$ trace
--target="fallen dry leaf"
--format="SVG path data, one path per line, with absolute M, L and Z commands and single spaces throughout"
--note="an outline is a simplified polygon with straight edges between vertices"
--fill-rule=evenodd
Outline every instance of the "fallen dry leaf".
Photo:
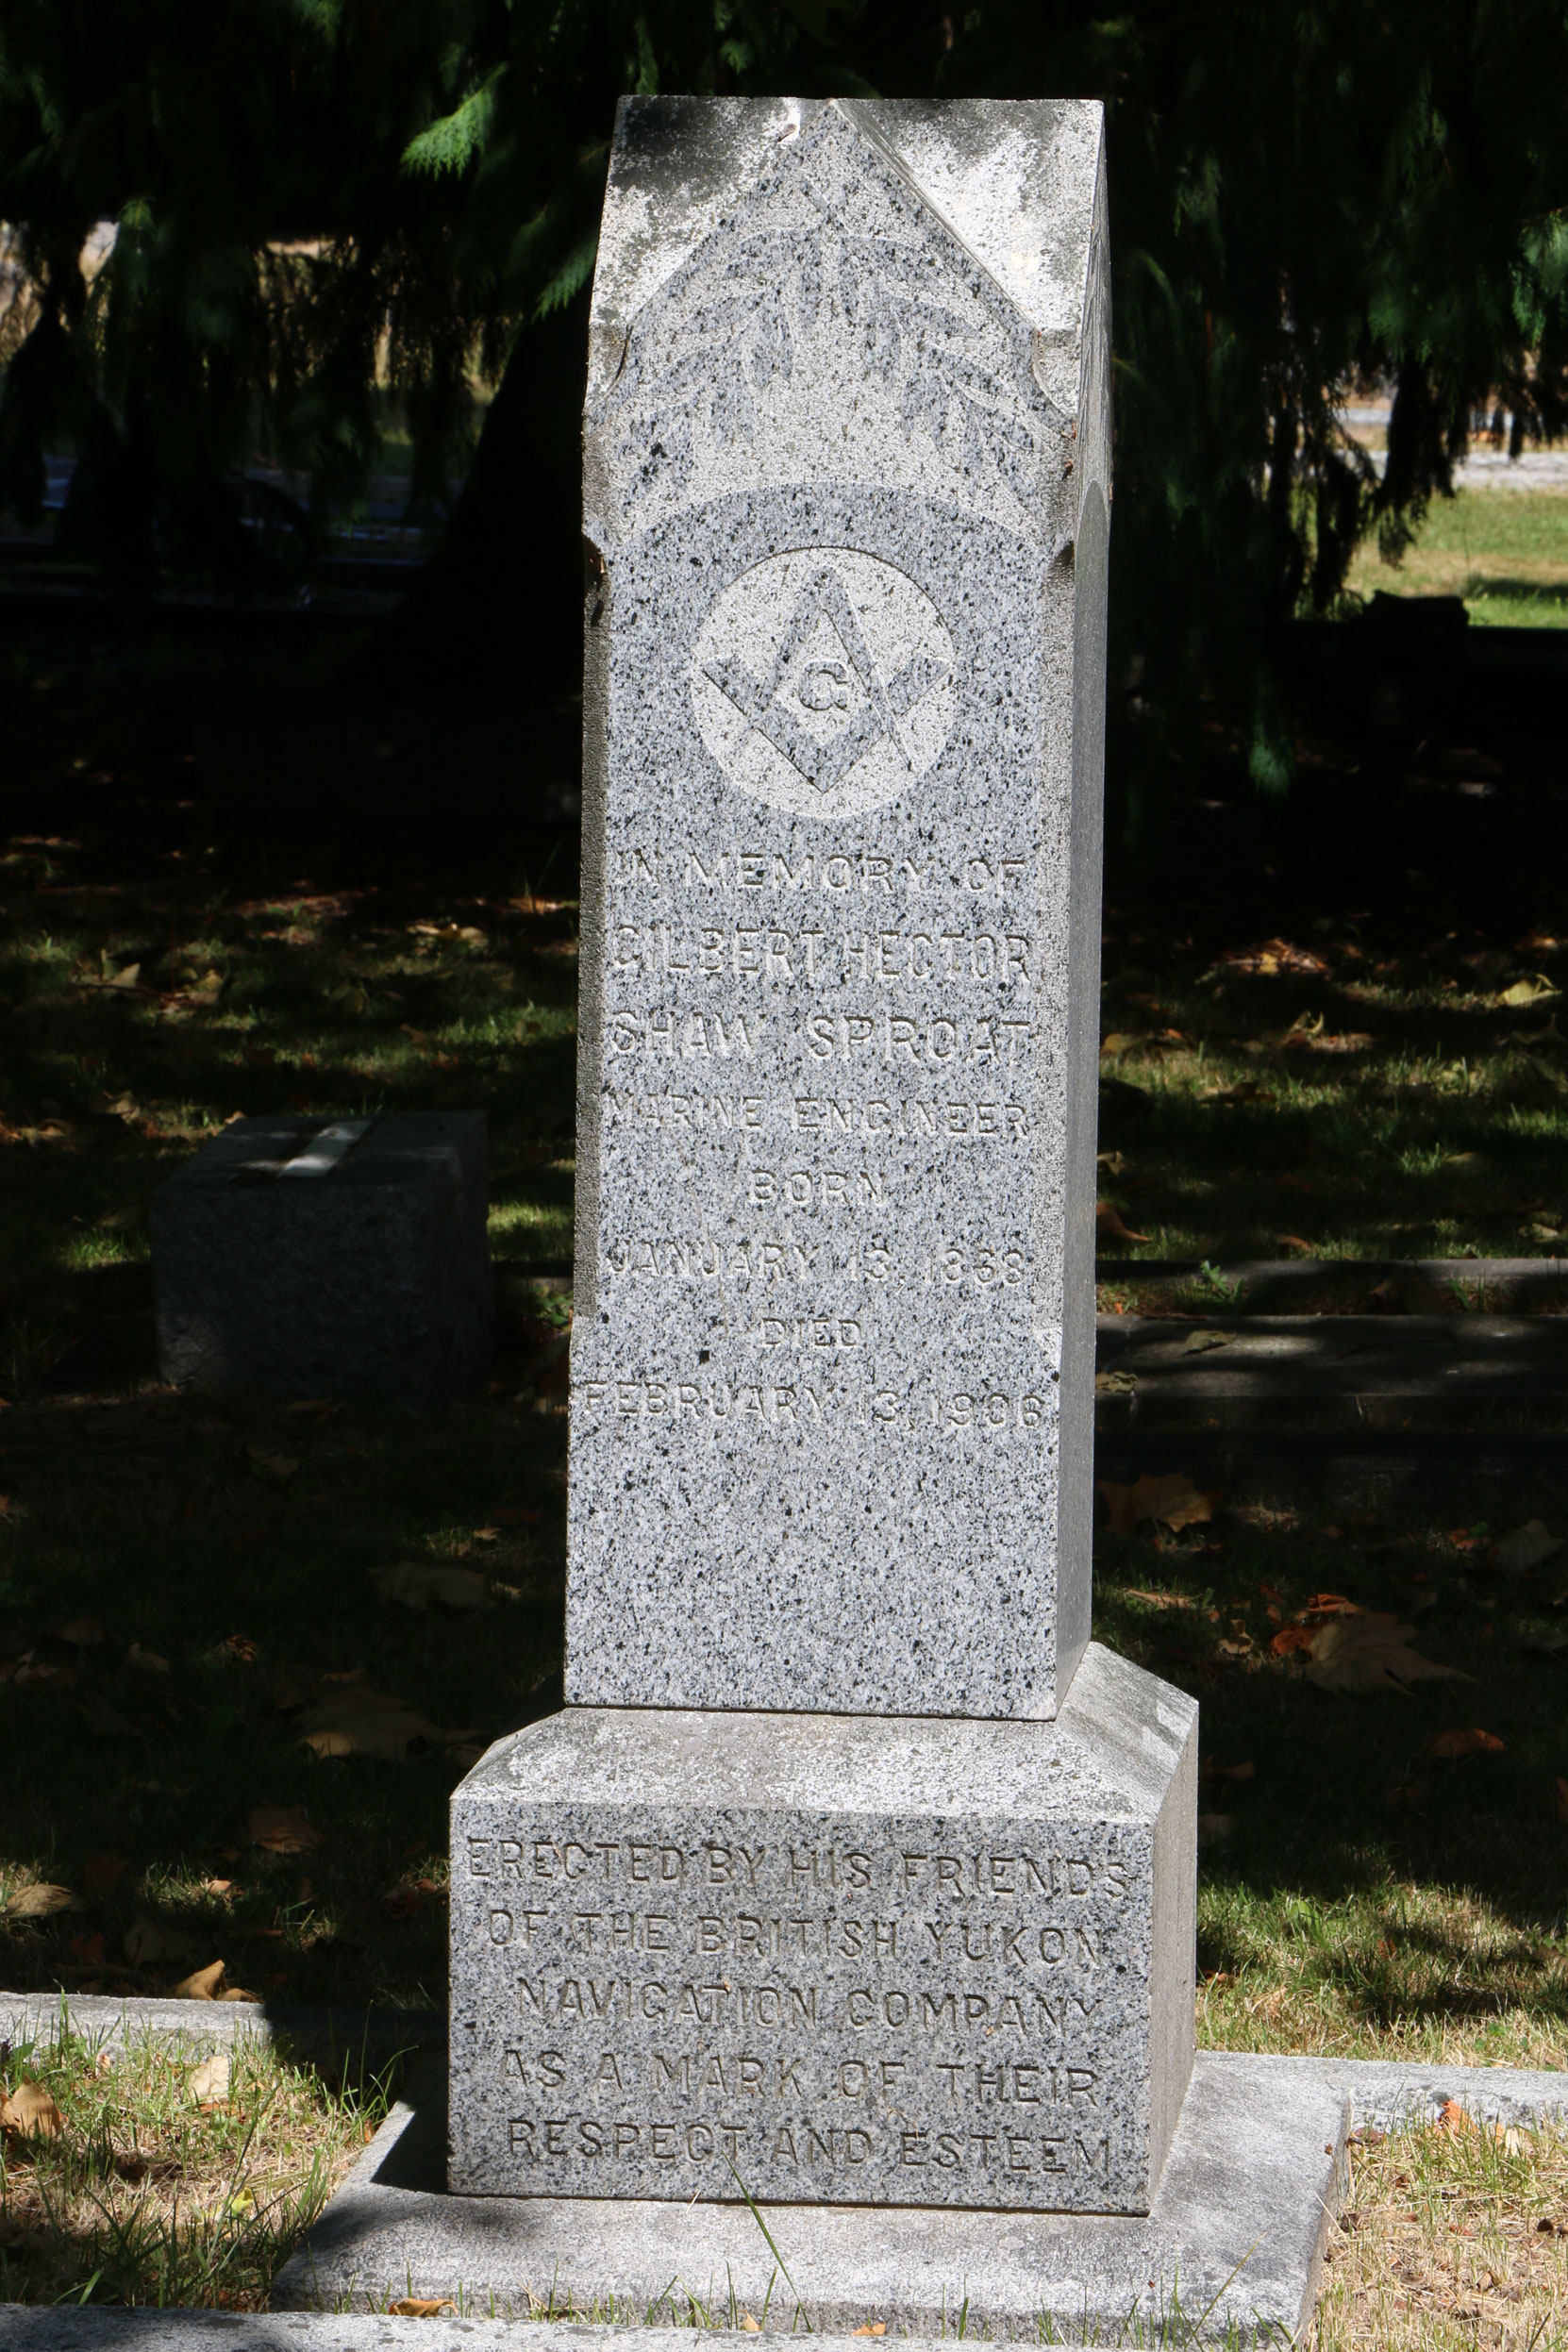
M 117 1230 L 131 1230 L 145 1223 L 148 1215 L 148 1205 L 143 1201 L 138 1201 L 106 1212 L 95 1221 L 99 1229 Z
M 33 1653 L 28 1652 L 10 1668 L 6 1677 L 19 1691 L 39 1688 L 68 1690 L 74 1688 L 77 1679 L 76 1669 L 69 1666 L 58 1667 L 33 1660 Z
M 850 2331 L 853 2336 L 861 2337 L 883 2337 L 887 2331 L 887 2322 L 877 2322 L 865 2324 Z
M 0 2128 L 25 2137 L 60 2137 L 64 2127 L 62 2115 L 52 2094 L 31 2078 L 24 2077 L 18 2084 L 16 2090 L 0 2100 Z
M 1502 1574 L 1524 1575 L 1562 1548 L 1561 1539 L 1551 1536 L 1540 1519 L 1533 1520 L 1498 1542 L 1491 1555 L 1491 1564 Z
M 188 1937 L 142 1915 L 134 1921 L 124 1936 L 123 1946 L 126 1959 L 132 1965 L 142 1967 L 179 1961 L 189 1958 L 191 1948 Z
M 136 1736 L 136 1727 L 100 1693 L 89 1691 L 78 1702 L 77 1712 L 92 1737 L 112 1741 L 120 1741 Z
M 1284 1049 L 1304 1049 L 1317 1053 L 1334 1055 L 1359 1054 L 1370 1048 L 1376 1042 L 1371 1033 L 1361 1032 L 1324 1033 L 1320 1015 L 1318 1027 L 1308 1029 L 1298 1024 L 1281 1042 Z
M 1217 1086 L 1202 1090 L 1199 1101 L 1216 1108 L 1243 1107 L 1255 1105 L 1271 1106 L 1277 1100 L 1276 1094 L 1256 1081 L 1246 1080 L 1228 1087 Z
M 1312 1629 L 1305 1626 L 1293 1625 L 1283 1627 L 1272 1637 L 1270 1647 L 1274 1655 L 1283 1657 L 1309 1648 L 1313 1638 Z
M 1224 1347 L 1232 1343 L 1233 1335 L 1210 1329 L 1197 1329 L 1190 1333 L 1184 1343 L 1182 1353 L 1187 1354 L 1197 1354 Z
M 1317 1627 L 1310 1635 L 1306 1677 L 1321 1689 L 1341 1693 L 1368 1694 L 1386 1690 L 1404 1692 L 1416 1681 L 1443 1678 L 1470 1679 L 1459 1670 L 1426 1660 L 1413 1649 L 1414 1631 L 1387 1614 L 1365 1612 L 1352 1616 L 1337 1616 Z
M 107 1640 L 107 1631 L 100 1620 L 91 1616 L 82 1616 L 70 1621 L 58 1628 L 55 1638 L 70 1645 L 86 1648 L 100 1645 Z
M 1138 1599 L 1158 1609 L 1194 1611 L 1199 1604 L 1188 1596 L 1175 1593 L 1136 1588 L 1126 1588 L 1127 1596 Z
M 159 1654 L 142 1647 L 140 1643 L 133 1642 L 126 1654 L 126 1665 L 140 1672 L 165 1675 L 171 1672 L 170 1661 Z
M 170 1997 L 183 1999 L 216 2000 L 224 1989 L 225 1982 L 225 1963 L 221 1959 L 183 1978 L 174 1989 Z
M 279 1452 L 274 1452 L 255 1444 L 246 1446 L 247 1457 L 256 1475 L 265 1482 L 275 1484 L 286 1484 L 297 1472 L 300 1463 L 297 1459 Z
M 1175 1473 L 1157 1477 L 1143 1476 L 1130 1487 L 1108 1480 L 1097 1481 L 1098 1491 L 1107 1498 L 1109 1532 L 1119 1535 L 1132 1535 L 1145 1519 L 1175 1529 L 1212 1520 L 1215 1496 L 1199 1492 L 1186 1474 Z
M 760 2323 L 747 2310 L 742 2313 L 739 2325 L 742 2331 L 749 2333 L 762 2333 Z
M 1096 1205 L 1096 1228 L 1099 1239 L 1136 1243 L 1145 1243 L 1152 1237 L 1133 1231 L 1126 1226 L 1117 1209 L 1109 1203 L 1099 1201 Z
M 1101 1041 L 1100 1053 L 1103 1058 L 1114 1059 L 1130 1050 L 1143 1041 L 1135 1033 L 1111 1032 Z
M 427 1909 L 432 1898 L 438 1892 L 433 1880 L 423 1877 L 414 1887 L 394 1889 L 384 1897 L 383 1908 L 388 1917 L 395 1921 L 403 1922 L 420 1915 Z
M 178 1999 L 208 2000 L 222 2002 L 256 2002 L 259 1997 L 250 1991 L 228 1984 L 224 1961 L 220 1960 L 182 1979 L 173 1990 L 168 1997 Z
M 309 1822 L 302 1808 L 287 1809 L 274 1805 L 261 1804 L 253 1808 L 249 1819 L 247 1833 L 249 1843 L 278 1854 L 292 1854 L 314 1850 L 325 1844 L 325 1834 Z
M 1434 2120 L 1433 2127 L 1453 2136 L 1474 2133 L 1477 2127 L 1474 2119 L 1459 2102 L 1450 2097 L 1444 2101 Z
M 48 1882 L 38 1882 L 19 1890 L 6 1904 L 3 1916 L 9 1919 L 43 1918 L 65 1912 L 84 1910 L 87 1907 L 83 1897 L 68 1887 Z
M 1452 1760 L 1474 1754 L 1504 1753 L 1505 1742 L 1480 1727 L 1454 1729 L 1432 1736 L 1424 1744 L 1424 1753 L 1431 1759 Z
M 1281 1252 L 1292 1256 L 1309 1257 L 1313 1255 L 1314 1245 L 1300 1236 L 1284 1234 L 1276 1236 L 1276 1245 Z
M 409 1741 L 421 1739 L 440 1742 L 472 1735 L 442 1732 L 397 1698 L 362 1685 L 344 1689 L 318 1701 L 301 1716 L 302 1741 L 323 1759 L 362 1756 L 392 1761 L 404 1761 Z
M 1326 975 L 1329 967 L 1322 958 L 1286 940 L 1276 938 L 1247 949 L 1226 951 L 1219 960 L 1232 972 L 1270 976 L 1289 972 L 1322 976 Z
M 216 2104 L 226 2100 L 229 2094 L 231 2077 L 231 2060 L 227 2053 L 217 2053 L 195 2067 L 191 2075 L 189 2085 L 192 2095 L 199 2105 Z
M 1129 1394 L 1136 1391 L 1138 1384 L 1138 1375 L 1130 1370 L 1115 1369 L 1095 1374 L 1094 1389 L 1096 1395 Z
M 82 1873 L 85 1891 L 90 1898 L 96 1899 L 110 1892 L 126 1868 L 125 1860 L 113 1852 L 101 1850 L 89 1853 L 84 1857 Z
M 1500 993 L 1496 1001 L 1503 1007 L 1526 1008 L 1558 995 L 1560 992 L 1547 976 L 1539 973 L 1521 979 Z
M 382 1602 L 398 1602 L 413 1610 L 424 1610 L 433 1600 L 451 1610 L 471 1610 L 487 1609 L 495 1605 L 486 1578 L 480 1572 L 448 1563 L 404 1561 L 392 1566 L 371 1569 L 370 1576 Z M 497 1535 L 498 1530 L 477 1530 L 476 1534 Z
M 393 2315 L 419 2318 L 432 2318 L 456 2308 L 451 2298 L 424 2298 L 409 2295 L 393 2300 L 385 2307 Z

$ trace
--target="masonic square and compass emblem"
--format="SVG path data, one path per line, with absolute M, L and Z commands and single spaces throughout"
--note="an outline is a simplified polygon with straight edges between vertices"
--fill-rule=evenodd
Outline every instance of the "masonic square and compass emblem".
M 931 769 L 950 737 L 957 705 L 955 645 L 932 600 L 895 566 L 856 550 L 812 547 L 768 558 L 739 576 L 719 597 L 700 632 L 690 675 L 697 723 L 709 754 L 738 789 L 765 803 L 794 813 L 831 817 L 869 810 L 892 799 Z

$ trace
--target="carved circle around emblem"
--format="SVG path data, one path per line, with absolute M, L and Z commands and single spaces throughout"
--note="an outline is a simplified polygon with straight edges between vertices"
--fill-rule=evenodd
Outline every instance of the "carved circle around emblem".
M 933 767 L 951 733 L 958 706 L 954 642 L 932 600 L 894 565 L 858 551 L 818 546 L 769 557 L 735 579 L 714 603 L 698 637 L 690 676 L 696 719 L 705 745 L 728 779 L 750 796 L 793 813 L 831 817 L 869 810 L 892 800 Z

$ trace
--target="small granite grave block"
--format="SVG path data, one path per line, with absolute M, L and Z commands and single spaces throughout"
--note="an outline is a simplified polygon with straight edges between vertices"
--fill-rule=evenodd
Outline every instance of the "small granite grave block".
M 492 1751 L 458 1792 L 453 1820 L 452 2188 L 487 2193 L 680 2199 L 734 2194 L 736 2174 L 759 2198 L 1129 2213 L 1148 2210 L 1192 2070 L 1196 1703 L 1093 1644 L 1055 1725 L 571 1709 Z
M 374 1399 L 428 1410 L 467 1393 L 489 1361 L 491 1304 L 486 1120 L 481 1112 L 401 1114 L 339 1122 L 256 1116 L 237 1121 L 157 1190 L 150 1213 L 160 1371 L 174 1384 L 209 1392 Z

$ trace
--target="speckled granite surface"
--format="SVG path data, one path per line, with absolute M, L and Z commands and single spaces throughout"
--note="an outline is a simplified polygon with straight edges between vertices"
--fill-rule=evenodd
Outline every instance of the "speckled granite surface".
M 731 2163 L 758 2197 L 1119 2212 L 1147 2210 L 1192 2069 L 1196 1702 L 1093 1643 L 1055 1724 L 575 1709 L 492 1748 L 453 1797 L 451 2188 L 471 2194 L 689 2199 L 727 2184 Z
M 574 1330 L 567 1693 L 571 1703 L 1050 1718 L 1089 1634 L 1093 1229 L 1109 357 L 1100 108 L 1088 103 L 912 105 L 659 99 L 622 106 L 595 279 L 585 459 L 585 528 L 600 560 L 588 603 L 576 1317 Z

